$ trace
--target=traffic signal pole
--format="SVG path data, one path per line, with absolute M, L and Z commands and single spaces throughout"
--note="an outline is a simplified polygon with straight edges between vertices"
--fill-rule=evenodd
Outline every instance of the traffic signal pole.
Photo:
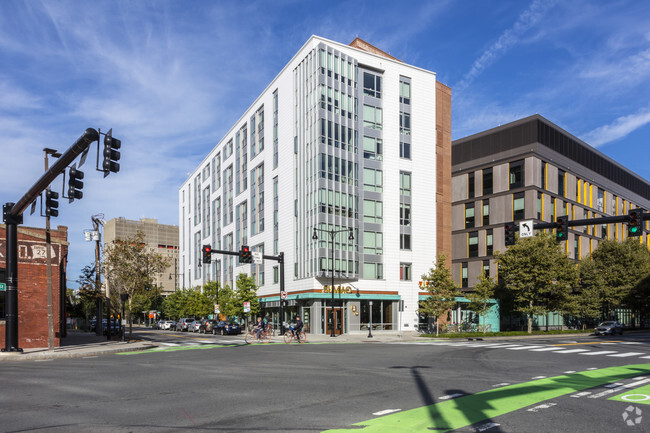
M 84 133 L 41 177 L 17 203 L 6 203 L 3 207 L 3 220 L 6 225 L 6 263 L 7 269 L 5 347 L 0 350 L 4 352 L 23 352 L 18 346 L 18 239 L 17 226 L 23 223 L 23 213 L 31 203 L 35 201 L 57 176 L 65 171 L 66 167 L 93 142 L 99 139 L 99 132 L 89 127 Z

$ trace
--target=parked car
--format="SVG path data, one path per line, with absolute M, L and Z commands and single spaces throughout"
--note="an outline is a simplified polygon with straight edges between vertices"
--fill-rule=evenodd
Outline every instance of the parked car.
M 206 319 L 202 321 L 199 329 L 199 333 L 215 333 L 214 330 L 214 325 L 218 323 L 218 321 L 213 319 Z
M 189 324 L 195 319 L 187 318 L 181 318 L 177 323 L 176 327 L 176 331 L 182 332 L 184 331 L 188 331 L 188 328 Z
M 168 323 L 169 323 L 169 327 L 167 329 L 171 331 L 175 331 L 176 330 L 177 322 L 174 320 L 169 320 Z
M 188 329 L 187 327 L 188 332 L 198 332 L 200 328 L 201 322 L 201 320 L 192 320 L 188 325 Z
M 234 322 L 219 321 L 213 328 L 213 334 L 230 335 L 237 335 L 241 333 L 241 326 Z
M 174 322 L 170 320 L 163 320 L 159 321 L 157 325 L 158 325 L 157 329 L 164 330 L 171 330 L 172 325 Z
M 616 321 L 606 321 L 599 324 L 595 329 L 595 335 L 606 335 L 608 334 L 613 335 L 617 333 L 622 336 L 623 332 L 623 325 Z
M 162 327 L 162 323 L 165 321 L 160 320 L 159 321 L 153 324 L 152 327 L 153 329 L 157 329 L 158 330 L 163 329 Z

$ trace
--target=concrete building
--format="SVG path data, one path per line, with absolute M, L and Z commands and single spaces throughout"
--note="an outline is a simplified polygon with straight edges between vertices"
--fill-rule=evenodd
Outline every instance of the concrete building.
M 515 221 L 554 222 L 558 216 L 568 215 L 571 220 L 606 216 L 625 215 L 632 208 L 650 209 L 650 183 L 582 141 L 541 116 L 535 115 L 454 141 L 452 147 L 453 277 L 463 290 L 471 290 L 482 270 L 486 270 L 492 277 L 496 275 L 495 251 L 505 251 L 504 223 Z M 623 223 L 598 226 L 571 227 L 564 247 L 570 259 L 578 259 L 591 253 L 602 239 L 625 239 L 627 232 Z M 469 313 L 459 304 L 457 320 Z M 645 234 L 642 241 L 650 245 L 650 238 Z M 550 317 L 554 324 L 559 323 L 560 317 Z
M 46 232 L 44 228 L 18 227 L 18 347 L 22 349 L 48 347 L 48 305 L 47 301 Z M 58 226 L 56 230 L 50 230 L 51 274 L 52 278 L 54 341 L 54 347 L 60 346 L 60 338 L 65 335 L 65 299 L 68 244 L 67 239 L 67 226 Z M 5 348 L 5 323 L 6 307 L 5 303 L 6 285 L 6 226 L 0 223 L 0 347 Z
M 159 274 L 155 277 L 155 282 L 157 286 L 161 288 L 161 292 L 162 296 L 166 296 L 172 293 L 178 288 L 183 286 L 183 275 L 178 272 L 178 251 L 179 235 L 178 226 L 172 225 L 159 224 L 156 219 L 142 218 L 138 221 L 132 220 L 128 220 L 122 217 L 118 217 L 107 221 L 104 226 L 104 242 L 108 244 L 118 239 L 122 239 L 135 236 L 138 231 L 144 232 L 147 246 L 161 255 L 170 259 L 171 264 L 163 273 Z
M 236 251 L 243 245 L 269 256 L 284 253 L 286 286 L 289 307 L 285 320 L 299 312 L 311 333 L 348 332 L 367 331 L 371 316 L 375 331 L 415 330 L 418 323 L 419 276 L 429 271 L 438 253 L 451 254 L 451 89 L 436 81 L 436 74 L 404 63 L 358 38 L 348 46 L 313 35 L 204 159 L 179 189 L 180 267 L 188 286 L 198 286 L 211 279 L 234 287 L 238 273 L 254 275 L 264 311 L 277 325 L 280 296 L 279 263 L 266 259 L 262 265 L 240 265 L 234 256 L 214 254 L 211 265 L 201 265 L 201 245 L 211 245 L 213 249 Z M 404 312 L 398 312 L 399 301 L 404 301 Z

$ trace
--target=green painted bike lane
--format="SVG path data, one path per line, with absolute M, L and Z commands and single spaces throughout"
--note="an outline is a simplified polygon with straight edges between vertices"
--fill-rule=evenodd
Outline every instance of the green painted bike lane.
M 484 421 L 548 400 L 576 392 L 633 377 L 650 374 L 650 364 L 631 365 L 612 367 L 569 374 L 522 383 L 489 390 L 426 406 L 375 418 L 367 421 L 356 423 L 346 428 L 328 430 L 322 433 L 340 433 L 353 431 L 365 433 L 424 432 L 446 432 Z

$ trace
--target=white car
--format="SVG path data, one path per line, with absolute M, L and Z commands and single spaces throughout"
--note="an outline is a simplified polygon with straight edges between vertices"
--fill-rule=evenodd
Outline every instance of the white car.
M 173 322 L 169 320 L 164 320 L 159 322 L 159 329 L 164 330 L 170 330 Z

